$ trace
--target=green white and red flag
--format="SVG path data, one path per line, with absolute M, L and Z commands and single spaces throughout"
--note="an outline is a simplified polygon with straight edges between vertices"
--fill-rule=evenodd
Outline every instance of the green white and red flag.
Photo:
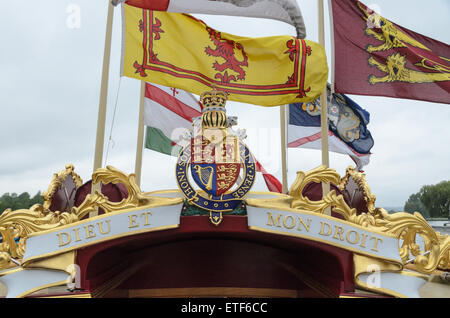
M 192 119 L 201 115 L 202 107 L 196 98 L 190 93 L 179 89 L 171 88 L 160 85 L 146 83 L 145 88 L 144 111 L 144 124 L 147 126 L 146 133 L 145 147 L 162 153 L 174 156 L 178 156 L 182 148 L 189 143 L 185 137 L 188 130 L 192 129 Z
M 202 115 L 202 105 L 195 96 L 190 93 L 180 89 L 171 88 L 156 84 L 145 83 L 145 88 L 144 111 L 144 123 L 146 127 L 145 147 L 158 152 L 173 156 L 178 156 L 181 150 L 190 143 L 189 130 L 193 129 L 193 119 Z M 269 191 L 282 193 L 282 186 L 278 179 L 266 171 L 258 161 L 256 161 L 256 170 L 262 174 Z

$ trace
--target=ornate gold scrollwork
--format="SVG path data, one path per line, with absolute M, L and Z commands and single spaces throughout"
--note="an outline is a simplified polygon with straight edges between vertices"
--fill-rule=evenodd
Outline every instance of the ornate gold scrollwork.
M 443 235 L 438 232 L 436 232 L 437 235 L 439 239 L 439 245 L 441 246 L 440 250 L 443 252 L 439 253 L 442 255 L 439 260 L 438 268 L 442 270 L 450 271 L 450 250 L 449 235 Z
M 428 274 L 439 268 L 445 270 L 450 270 L 450 237 L 436 232 L 432 228 L 419 212 L 412 214 L 404 212 L 390 214 L 384 209 L 375 207 L 376 196 L 372 194 L 363 174 L 351 167 L 347 168 L 345 176 L 341 179 L 335 170 L 321 166 L 307 172 L 298 172 L 297 177 L 290 190 L 290 195 L 292 199 L 290 203 L 291 208 L 321 213 L 328 207 L 332 205 L 334 211 L 340 213 L 345 220 L 377 232 L 395 235 L 400 240 L 399 252 L 404 264 L 409 263 L 413 261 L 418 271 Z M 335 191 L 331 191 L 319 201 L 312 201 L 302 195 L 305 186 L 310 182 L 334 182 L 342 191 L 344 189 L 351 177 L 363 194 L 369 211 L 358 214 L 355 208 L 349 207 L 341 195 L 336 195 Z M 423 238 L 423 250 L 417 242 L 418 236 Z
M 174 198 L 152 198 L 144 196 L 134 179 L 134 174 L 126 175 L 117 169 L 109 166 L 105 169 L 98 169 L 93 175 L 93 183 L 122 183 L 128 191 L 128 197 L 120 202 L 110 202 L 107 197 L 98 192 L 87 195 L 86 199 L 80 206 L 72 208 L 70 212 L 51 211 L 48 209 L 51 203 L 51 198 L 66 177 L 71 173 L 77 186 L 81 185 L 81 180 L 73 171 L 74 169 L 72 165 L 67 165 L 66 169 L 55 175 L 48 189 L 45 193 L 45 201 L 44 205 L 38 204 L 33 205 L 30 209 L 22 209 L 13 211 L 10 209 L 5 210 L 0 216 L 0 231 L 2 238 L 2 243 L 0 243 L 0 270 L 9 267 L 15 266 L 24 255 L 26 239 L 30 234 L 47 230 L 54 229 L 67 224 L 76 222 L 82 219 L 88 213 L 98 208 L 102 208 L 107 213 L 118 210 L 137 207 L 149 204 L 151 202 L 160 200 L 170 201 Z
M 368 208 L 368 213 L 363 213 L 358 216 L 349 216 L 348 220 L 363 226 L 373 226 L 380 229 L 383 232 L 397 235 L 403 242 L 400 248 L 400 255 L 405 263 L 413 258 L 415 266 L 418 270 L 424 273 L 431 273 L 436 267 L 445 270 L 450 270 L 450 251 L 449 236 L 435 232 L 421 214 L 417 212 L 413 214 L 402 212 L 390 214 L 382 208 L 375 208 L 376 195 L 372 194 L 363 173 L 357 171 L 352 167 L 348 167 L 346 173 L 338 187 L 343 191 L 351 177 L 363 194 Z M 424 250 L 420 250 L 420 245 L 416 243 L 419 236 L 421 237 L 424 243 Z
M 59 173 L 55 173 L 51 182 L 47 190 L 43 192 L 42 197 L 43 195 L 44 202 L 43 206 L 45 210 L 49 209 L 51 205 L 52 199 L 57 190 L 60 189 L 63 183 L 67 176 L 71 175 L 76 187 L 80 187 L 83 183 L 79 175 L 74 172 L 74 167 L 72 164 L 68 164 L 65 166 L 65 170 L 60 171 Z
M 357 216 L 353 215 L 349 216 L 348 220 L 360 225 L 367 227 L 374 227 L 385 233 L 390 233 L 395 235 L 403 242 L 399 248 L 400 255 L 405 263 L 414 260 L 415 267 L 422 273 L 430 273 L 437 268 L 446 270 L 450 269 L 450 240 L 448 235 L 442 235 L 433 229 L 420 213 L 416 212 L 412 214 L 404 212 L 398 212 L 390 215 L 385 209 L 375 207 L 375 203 L 376 195 L 372 194 L 363 173 L 357 171 L 352 167 L 347 167 L 346 174 L 342 179 L 339 188 L 343 190 L 351 177 L 363 194 L 368 207 L 368 213 L 363 213 Z M 423 251 L 417 241 L 420 236 L 423 241 Z
M 128 192 L 128 197 L 119 202 L 110 202 L 107 197 L 97 191 L 93 194 L 89 194 L 81 205 L 73 210 L 80 219 L 88 213 L 93 211 L 97 208 L 102 208 L 107 213 L 124 209 L 137 207 L 149 204 L 152 199 L 143 195 L 139 187 L 136 183 L 134 174 L 127 175 L 112 166 L 108 166 L 105 168 L 101 168 L 96 170 L 92 177 L 93 184 L 101 182 L 103 184 L 111 183 L 115 184 L 120 183 L 124 185 Z
M 405 263 L 409 261 L 412 256 L 416 269 L 423 273 L 428 274 L 432 272 L 437 268 L 444 269 L 449 269 L 450 236 L 446 235 L 444 236 L 434 230 L 423 217 L 420 213 L 416 212 L 412 214 L 401 212 L 390 214 L 383 209 L 379 209 L 380 218 L 375 219 L 375 224 L 382 232 L 389 233 L 396 235 L 402 242 L 399 248 L 400 256 Z M 423 251 L 420 246 L 417 242 L 419 235 L 423 240 Z
M 368 211 L 372 214 L 375 213 L 375 207 L 376 195 L 372 193 L 368 184 L 366 181 L 365 174 L 356 170 L 354 167 L 350 166 L 346 169 L 346 173 L 339 183 L 337 185 L 340 190 L 343 192 L 351 178 L 357 185 L 359 190 L 363 193 L 364 199 L 366 203 Z
M 290 205 L 291 208 L 305 210 L 322 214 L 327 207 L 333 207 L 333 211 L 340 213 L 344 218 L 346 220 L 362 226 L 367 227 L 375 224 L 375 219 L 373 215 L 364 213 L 357 215 L 356 209 L 348 206 L 342 195 L 337 195 L 335 191 L 331 190 L 322 200 L 316 201 L 312 201 L 302 195 L 305 186 L 311 182 L 321 183 L 320 182 L 339 184 L 337 185 L 344 184 L 338 173 L 333 169 L 324 166 L 320 166 L 305 173 L 301 171 L 297 172 L 297 178 L 292 185 L 290 189 L 289 194 L 292 198 Z
M 0 230 L 3 240 L 0 246 L 1 257 L 0 264 L 0 269 L 9 267 L 11 265 L 11 258 L 20 259 L 23 257 L 25 250 L 25 240 L 31 233 L 43 231 L 51 229 L 77 221 L 78 217 L 74 214 L 70 212 L 54 212 L 44 209 L 43 205 L 39 204 L 35 204 L 29 209 L 22 209 L 13 211 L 10 209 L 5 210 L 0 216 Z
M 323 213 L 326 208 L 332 205 L 340 205 L 341 200 L 343 201 L 342 195 L 337 196 L 334 190 L 330 191 L 321 201 L 312 201 L 303 196 L 303 191 L 306 185 L 310 183 L 310 182 L 321 183 L 321 182 L 338 184 L 340 181 L 340 175 L 333 169 L 328 168 L 324 166 L 320 166 L 305 173 L 301 171 L 297 172 L 297 177 L 289 190 L 289 194 L 292 198 L 290 205 L 291 208 L 302 209 L 318 213 Z
M 298 172 L 297 177 L 290 190 L 290 197 L 278 199 L 278 204 L 283 205 L 287 204 L 289 208 L 298 209 L 321 213 L 328 207 L 332 206 L 334 211 L 341 214 L 345 220 L 381 233 L 389 233 L 394 235 L 400 240 L 399 252 L 404 264 L 413 262 L 418 271 L 428 274 L 438 268 L 445 270 L 450 270 L 450 237 L 436 232 L 419 213 L 412 214 L 401 212 L 390 214 L 384 209 L 374 207 L 375 195 L 371 194 L 364 175 L 349 168 L 342 180 L 335 170 L 321 166 L 306 173 Z M 70 212 L 48 211 L 48 205 L 37 204 L 28 209 L 24 209 L 13 211 L 7 208 L 0 216 L 0 230 L 3 240 L 0 244 L 0 269 L 11 267 L 23 257 L 26 239 L 30 234 L 59 227 L 66 224 L 76 222 L 82 218 L 88 213 L 98 208 L 104 209 L 105 213 L 151 204 L 161 200 L 167 201 L 176 200 L 172 198 L 146 197 L 140 190 L 134 179 L 134 174 L 126 175 L 117 169 L 110 166 L 97 170 L 93 175 L 93 183 L 122 183 L 128 191 L 128 197 L 119 202 L 111 202 L 103 194 L 96 192 L 87 196 L 85 200 L 79 207 L 74 207 Z M 331 182 L 343 189 L 351 176 L 364 194 L 369 212 L 357 214 L 355 209 L 348 206 L 341 195 L 336 195 L 335 191 L 331 191 L 322 200 L 312 201 L 303 196 L 302 192 L 307 184 L 311 182 Z M 56 173 L 47 193 L 50 195 L 57 187 L 58 174 Z M 69 165 L 59 176 L 73 174 L 73 166 Z M 422 237 L 424 243 L 422 250 L 417 242 L 418 235 Z

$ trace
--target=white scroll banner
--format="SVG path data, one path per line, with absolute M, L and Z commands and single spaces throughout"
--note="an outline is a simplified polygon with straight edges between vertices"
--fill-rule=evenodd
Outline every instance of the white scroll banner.
M 422 275 L 416 273 L 412 273 L 405 270 L 399 273 L 393 272 L 367 273 L 361 273 L 356 279 L 357 285 L 372 291 L 376 291 L 401 298 L 423 298 L 420 294 L 420 288 L 427 283 L 427 279 Z M 377 275 L 376 279 L 371 279 L 375 274 Z
M 248 225 L 250 229 L 282 235 L 293 236 L 324 243 L 362 254 L 398 263 L 403 263 L 399 254 L 398 241 L 396 237 L 367 230 L 363 227 L 351 223 L 343 220 L 325 215 L 301 211 L 291 211 L 279 210 L 271 208 L 260 208 L 247 205 Z
M 30 235 L 26 242 L 26 249 L 23 264 L 33 260 L 59 254 L 64 252 L 118 238 L 147 232 L 174 228 L 179 227 L 182 203 L 176 205 L 131 209 L 106 214 L 55 229 Z M 254 207 L 247 205 L 248 225 L 250 229 L 282 235 L 295 236 L 328 244 L 362 254 L 398 263 L 402 263 L 399 253 L 398 241 L 396 237 L 367 230 L 367 229 L 349 222 L 325 215 L 302 211 L 289 211 Z
M 6 298 L 12 298 L 23 297 L 36 291 L 48 287 L 62 285 L 67 282 L 70 275 L 62 271 L 38 269 L 23 269 L 21 268 L 17 270 L 8 271 L 8 274 L 0 277 L 0 282 L 4 284 L 7 288 Z
M 180 222 L 180 217 L 183 203 L 174 205 L 166 206 L 131 209 L 104 214 L 99 216 L 75 223 L 60 227 L 54 230 L 45 231 L 30 235 L 26 242 L 26 249 L 22 264 L 33 260 L 59 254 L 64 252 L 118 238 L 153 231 L 169 229 L 178 227 Z

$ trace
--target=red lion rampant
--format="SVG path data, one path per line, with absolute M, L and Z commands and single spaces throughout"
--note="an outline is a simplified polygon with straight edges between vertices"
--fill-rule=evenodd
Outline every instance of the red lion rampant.
M 215 78 L 220 80 L 224 83 L 228 83 L 231 81 L 244 80 L 246 74 L 242 67 L 244 66 L 248 67 L 248 59 L 246 54 L 242 45 L 231 40 L 222 39 L 221 32 L 216 31 L 208 26 L 207 29 L 211 39 L 217 48 L 213 49 L 209 46 L 205 48 L 205 53 L 210 56 L 219 57 L 225 59 L 225 63 L 219 64 L 216 60 L 212 67 L 219 72 L 225 72 L 223 75 L 219 73 L 215 74 Z M 239 62 L 236 58 L 235 53 L 235 49 L 241 51 L 243 56 L 243 60 Z M 235 75 L 228 75 L 227 69 L 234 71 L 238 74 L 237 79 Z

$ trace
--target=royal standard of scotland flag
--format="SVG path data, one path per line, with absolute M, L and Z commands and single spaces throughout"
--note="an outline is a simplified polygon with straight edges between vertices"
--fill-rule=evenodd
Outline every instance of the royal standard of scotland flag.
M 370 151 L 374 144 L 372 137 L 367 127 L 371 115 L 348 97 L 342 94 L 333 94 L 331 98 L 329 88 L 328 91 L 329 151 L 347 154 L 355 161 L 359 170 L 369 163 L 370 155 Z M 290 104 L 289 109 L 288 143 L 288 147 L 293 148 L 302 147 L 316 149 L 321 149 L 320 99 L 317 99 L 310 103 L 300 103 Z

